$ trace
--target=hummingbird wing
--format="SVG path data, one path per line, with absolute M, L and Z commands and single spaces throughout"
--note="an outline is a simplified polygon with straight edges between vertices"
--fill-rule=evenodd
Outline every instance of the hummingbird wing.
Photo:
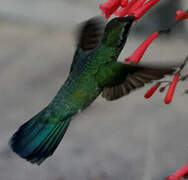
M 117 76 L 116 75 L 117 80 L 116 81 L 117 83 L 112 86 L 105 87 L 103 90 L 102 95 L 105 99 L 110 101 L 118 99 L 122 97 L 123 96 L 127 95 L 134 90 L 135 90 L 142 87 L 147 83 L 149 83 L 155 80 L 158 80 L 164 77 L 164 75 L 173 73 L 174 71 L 174 69 L 170 68 L 153 68 L 134 66 L 123 64 L 122 63 L 122 68 L 123 66 L 125 67 L 120 69 L 123 71 L 128 71 L 124 77 L 124 81 L 123 79 L 120 83 L 118 79 L 122 79 L 121 75 L 123 74 L 119 73 L 119 77 Z
M 96 48 L 100 43 L 104 32 L 105 22 L 104 18 L 102 16 L 98 16 L 90 19 L 80 25 L 77 31 L 76 40 L 77 44 L 76 42 L 77 49 L 74 55 L 73 61 L 72 63 L 70 72 L 71 72 L 73 68 L 78 61 L 80 59 L 81 59 L 88 53 L 92 50 Z
M 104 18 L 102 16 L 98 16 L 90 19 L 80 25 L 77 35 L 77 47 L 82 49 L 83 51 L 87 53 L 87 52 L 96 48 L 99 44 L 101 42 L 104 31 L 105 23 Z

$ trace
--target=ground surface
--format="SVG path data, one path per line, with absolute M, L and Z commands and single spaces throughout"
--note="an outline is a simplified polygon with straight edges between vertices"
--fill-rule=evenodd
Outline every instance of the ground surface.
M 157 94 L 149 101 L 144 99 L 143 94 L 149 86 L 117 101 L 111 102 L 107 102 L 100 97 L 85 111 L 77 116 L 73 122 L 59 147 L 53 156 L 40 166 L 34 166 L 17 157 L 9 148 L 7 144 L 10 137 L 22 123 L 29 119 L 49 103 L 66 78 L 68 73 L 74 49 L 74 40 L 72 33 L 74 28 L 75 22 L 79 22 L 83 19 L 97 14 L 96 1 L 89 3 L 73 5 L 73 1 L 42 1 L 0 0 L 1 4 L 0 11 L 0 113 L 1 117 L 0 126 L 0 180 L 30 180 L 34 179 L 41 180 L 161 180 L 177 168 L 188 162 L 188 131 L 187 106 L 188 96 L 182 96 L 183 89 L 188 88 L 187 83 L 179 84 L 173 103 L 168 106 L 163 103 L 164 94 Z M 184 58 L 187 53 L 187 40 L 183 34 L 176 35 L 172 34 L 169 39 L 156 41 L 145 56 L 144 62 L 167 63 L 179 62 Z M 139 37 L 132 34 L 129 39 L 128 46 L 120 59 L 130 54 L 143 37 Z

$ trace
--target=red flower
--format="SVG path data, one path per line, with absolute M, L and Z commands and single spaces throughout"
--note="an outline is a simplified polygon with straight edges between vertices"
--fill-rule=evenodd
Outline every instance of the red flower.
M 133 0 L 129 1 L 129 3 L 127 5 L 127 9 L 130 10 L 130 8 L 134 6 L 135 4 L 136 3 L 140 0 Z
M 180 20 L 182 17 L 182 21 L 183 20 L 188 18 L 188 12 L 177 10 L 176 13 L 176 17 L 175 18 L 176 20 Z
M 128 3 L 128 0 L 121 0 L 121 7 L 126 7 Z
M 129 9 L 139 0 L 132 0 L 130 1 L 129 1 L 126 7 L 122 8 L 114 13 L 116 16 L 123 17 L 128 14 Z
M 149 89 L 144 96 L 146 99 L 150 98 L 158 88 L 160 85 L 160 83 L 157 83 Z
M 103 14 L 105 14 L 106 18 L 109 18 L 112 13 L 113 15 L 114 10 L 115 12 L 121 4 L 121 0 L 108 0 L 107 2 L 100 5 L 99 7 L 102 11 Z
M 115 15 L 120 17 L 124 17 L 127 13 L 128 12 L 128 8 L 126 7 L 124 7 L 120 9 L 119 10 L 114 12 Z
M 152 6 L 156 4 L 159 0 L 151 0 L 149 1 L 142 6 L 142 7 L 138 9 L 134 12 L 133 13 L 135 17 L 135 20 L 137 20 L 143 16 Z
M 138 64 L 145 52 L 148 47 L 152 42 L 154 40 L 158 37 L 159 33 L 157 32 L 155 32 L 147 38 L 133 53 L 130 57 L 126 58 L 125 61 L 129 61 L 134 64 Z
M 143 3 L 144 4 L 146 0 L 138 0 L 138 1 L 134 3 L 130 9 L 128 11 L 129 16 L 130 14 L 134 14 L 134 12 L 140 8 L 142 5 L 143 7 Z
M 179 169 L 170 176 L 165 179 L 166 180 L 179 180 L 185 176 L 187 173 L 188 175 L 188 165 L 187 165 L 183 166 L 183 167 Z
M 172 100 L 175 89 L 177 84 L 179 80 L 179 73 L 176 73 L 172 82 L 169 87 L 168 91 L 165 97 L 164 101 L 166 104 L 170 104 Z
M 106 18 L 109 18 L 111 14 L 115 13 L 114 14 L 120 17 L 124 17 L 124 16 L 132 14 L 135 15 L 136 18 L 134 19 L 136 20 L 143 16 L 151 7 L 159 1 L 160 0 L 109 0 L 105 3 L 100 5 L 99 7 L 102 11 L 104 15 L 105 13 Z M 121 6 L 122 8 L 117 11 L 116 10 Z

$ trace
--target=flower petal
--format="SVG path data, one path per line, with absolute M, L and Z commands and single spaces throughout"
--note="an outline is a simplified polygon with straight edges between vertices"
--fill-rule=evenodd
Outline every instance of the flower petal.
M 121 17 L 125 17 L 123 16 L 127 15 L 128 9 L 127 7 L 122 7 L 124 8 L 121 8 L 113 13 L 116 14 L 114 15 Z
M 179 180 L 185 176 L 187 173 L 188 175 L 188 164 L 179 169 L 170 176 L 165 179 L 166 180 Z
M 134 3 L 130 9 L 128 11 L 129 16 L 130 14 L 134 14 L 134 12 L 140 8 L 141 7 L 142 7 L 145 2 L 146 1 L 148 0 L 138 0 L 138 1 Z
M 127 61 L 131 61 L 131 63 L 136 64 L 138 64 L 145 52 L 149 46 L 152 42 L 154 40 L 158 37 L 159 33 L 157 32 L 155 32 L 147 38 L 133 53 L 131 56 L 125 59 L 126 63 Z
M 151 87 L 146 93 L 144 96 L 146 99 L 150 98 L 158 88 L 160 85 L 160 83 L 157 83 Z
M 128 4 L 128 0 L 121 0 L 121 7 L 126 7 Z
M 176 20 L 180 20 L 182 17 L 182 21 L 183 20 L 188 18 L 188 12 L 177 10 L 176 13 L 176 17 L 175 18 Z
M 127 6 L 124 7 L 120 9 L 114 13 L 116 16 L 123 17 L 128 14 L 129 9 L 139 0 L 132 0 L 128 2 Z
M 100 10 L 101 9 L 103 14 L 105 14 L 106 18 L 109 18 L 111 15 L 112 14 L 118 9 L 121 4 L 121 0 L 108 0 L 108 1 L 104 3 L 99 5 Z
M 175 91 L 176 86 L 179 80 L 179 73 L 176 73 L 171 84 L 170 85 L 166 95 L 164 101 L 166 104 L 170 104 L 172 100 L 173 96 L 173 95 Z
M 150 8 L 158 2 L 160 1 L 158 0 L 151 0 L 147 2 L 140 8 L 133 13 L 135 17 L 136 21 L 137 20 L 143 16 Z

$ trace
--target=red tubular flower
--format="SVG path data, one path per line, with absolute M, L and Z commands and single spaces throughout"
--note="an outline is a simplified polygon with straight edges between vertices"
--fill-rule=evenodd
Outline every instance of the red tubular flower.
M 105 14 L 106 18 L 109 18 L 112 13 L 113 15 L 114 10 L 115 12 L 121 4 L 121 0 L 108 0 L 107 2 L 100 5 L 99 6 L 99 7 L 102 11 L 103 14 Z
M 151 0 L 147 2 L 146 2 L 142 7 L 138 9 L 134 12 L 133 13 L 135 17 L 135 20 L 137 20 L 143 16 L 152 6 L 156 4 L 159 0 Z
M 179 180 L 185 176 L 187 173 L 188 175 L 188 165 L 187 165 L 183 166 L 183 167 L 179 169 L 170 176 L 165 179 L 166 180 Z
M 143 7 L 143 3 L 144 4 L 146 0 L 138 0 L 138 1 L 134 3 L 130 9 L 128 11 L 129 16 L 130 14 L 134 14 L 134 12 L 140 8 L 142 5 Z
M 122 8 L 114 13 L 116 16 L 123 17 L 128 14 L 128 10 L 138 1 L 140 0 L 130 0 L 132 1 L 128 2 L 127 6 L 123 8 Z
M 156 4 L 159 0 L 108 0 L 107 2 L 100 5 L 99 7 L 102 11 L 104 15 L 105 13 L 106 18 L 109 18 L 112 13 L 113 15 L 113 12 L 116 16 L 123 17 L 127 15 L 133 14 L 136 18 L 134 19 L 137 20 L 145 14 L 152 6 Z M 121 6 L 122 8 L 117 11 L 116 10 Z
M 170 104 L 172 100 L 175 89 L 177 84 L 179 80 L 179 73 L 176 73 L 171 84 L 170 85 L 167 93 L 165 97 L 164 101 L 166 104 Z
M 177 10 L 176 13 L 176 17 L 175 18 L 176 20 L 180 20 L 182 17 L 182 21 L 183 20 L 188 18 L 188 12 Z
M 121 7 L 126 7 L 128 4 L 128 0 L 121 0 Z
M 157 83 L 151 87 L 146 93 L 144 96 L 146 99 L 150 98 L 158 88 L 160 85 L 160 83 Z
M 144 54 L 148 47 L 152 42 L 154 40 L 158 37 L 159 33 L 157 32 L 155 32 L 147 38 L 133 53 L 131 56 L 125 59 L 126 62 L 129 61 L 134 64 L 138 64 Z
M 140 0 L 132 0 L 130 1 L 129 2 L 127 6 L 128 10 L 129 9 L 138 1 Z
M 122 8 L 114 12 L 115 15 L 120 17 L 124 17 L 127 13 L 128 12 L 128 8 L 127 7 L 123 7 L 125 8 Z

